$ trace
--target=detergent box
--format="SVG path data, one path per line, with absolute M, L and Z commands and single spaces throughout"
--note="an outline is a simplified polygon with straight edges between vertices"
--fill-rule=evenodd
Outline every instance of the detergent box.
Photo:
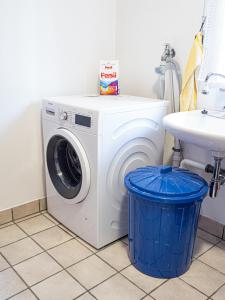
M 100 61 L 100 95 L 118 95 L 119 93 L 119 61 L 117 60 L 113 60 L 111 61 Z

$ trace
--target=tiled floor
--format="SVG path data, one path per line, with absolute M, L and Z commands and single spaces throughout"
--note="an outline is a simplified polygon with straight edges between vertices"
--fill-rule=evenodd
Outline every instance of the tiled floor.
M 127 253 L 127 238 L 122 239 L 98 251 L 77 237 L 44 212 L 24 218 L 0 227 L 0 300 L 8 299 L 17 300 L 32 300 L 36 299 L 45 300 L 91 300 L 95 299 L 104 300 L 183 300 L 225 300 L 225 243 L 216 237 L 199 229 L 195 250 L 193 263 L 189 271 L 179 278 L 168 280 L 158 279 L 147 276 L 136 270 L 130 263 Z

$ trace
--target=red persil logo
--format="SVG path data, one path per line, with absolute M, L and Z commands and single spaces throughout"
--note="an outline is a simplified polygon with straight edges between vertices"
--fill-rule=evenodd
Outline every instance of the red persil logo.
M 102 73 L 101 74 L 101 78 L 116 78 L 117 75 L 116 72 L 114 72 L 110 74 Z

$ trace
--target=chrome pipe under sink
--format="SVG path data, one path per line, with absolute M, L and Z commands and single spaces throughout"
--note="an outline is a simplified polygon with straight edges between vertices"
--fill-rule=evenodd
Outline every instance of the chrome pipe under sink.
M 223 185 L 225 182 L 225 176 L 221 174 L 221 165 L 223 158 L 218 157 L 214 157 L 214 167 L 212 179 L 211 179 L 209 187 L 209 196 L 212 198 L 216 198 L 220 189 L 221 185 Z

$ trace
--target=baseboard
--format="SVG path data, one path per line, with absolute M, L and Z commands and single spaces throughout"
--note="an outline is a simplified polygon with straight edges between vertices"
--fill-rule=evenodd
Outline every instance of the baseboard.
M 46 198 L 41 198 L 43 199 L 39 199 L 26 204 L 21 205 L 10 209 L 5 210 L 0 212 L 0 225 L 22 218 L 33 214 L 36 213 L 46 210 L 47 206 L 47 203 Z
M 225 240 L 225 225 L 224 225 L 213 220 L 204 216 L 200 216 L 199 221 L 198 227 L 203 230 L 215 236 Z

